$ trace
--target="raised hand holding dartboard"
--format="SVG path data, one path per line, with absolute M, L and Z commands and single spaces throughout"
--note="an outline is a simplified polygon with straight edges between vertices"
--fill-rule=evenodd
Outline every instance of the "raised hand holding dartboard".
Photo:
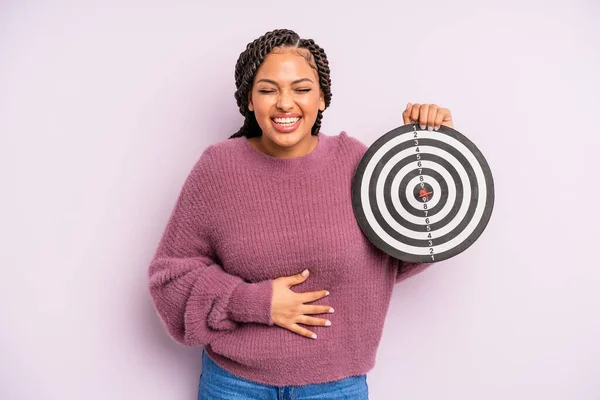
M 352 198 L 355 215 L 363 232 L 377 247 L 394 257 L 406 262 L 426 263 L 440 261 L 455 256 L 470 246 L 482 233 L 490 218 L 494 201 L 494 188 L 492 175 L 486 160 L 478 149 L 470 140 L 454 129 L 450 110 L 431 104 L 422 105 L 409 103 L 403 115 L 405 125 L 388 132 L 371 145 L 361 160 L 356 170 L 352 186 Z
M 434 104 L 414 104 L 408 103 L 403 115 L 404 124 L 418 123 L 420 128 L 423 130 L 427 129 L 431 131 L 434 130 L 438 130 L 443 125 L 452 128 L 454 127 L 450 110 L 445 108 L 442 108 Z

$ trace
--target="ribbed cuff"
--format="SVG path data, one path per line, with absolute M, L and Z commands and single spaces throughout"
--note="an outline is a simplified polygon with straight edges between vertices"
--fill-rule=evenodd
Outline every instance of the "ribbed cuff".
M 243 282 L 235 288 L 229 300 L 228 307 L 228 314 L 230 319 L 240 322 L 252 322 L 273 325 L 271 313 L 272 295 L 272 280 L 268 280 L 256 283 L 249 283 Z

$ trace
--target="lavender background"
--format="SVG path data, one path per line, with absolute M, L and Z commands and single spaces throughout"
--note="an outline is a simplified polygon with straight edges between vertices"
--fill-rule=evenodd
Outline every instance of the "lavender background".
M 4 399 L 195 399 L 202 351 L 183 347 L 169 339 L 154 312 L 146 288 L 146 269 L 185 177 L 205 147 L 228 136 L 242 124 L 234 100 L 233 64 L 247 43 L 270 29 L 286 27 L 315 40 L 328 52 L 332 73 L 334 99 L 324 118 L 323 131 L 333 135 L 344 129 L 367 144 L 402 123 L 401 112 L 408 101 L 436 103 L 452 110 L 456 128 L 473 140 L 485 155 L 495 176 L 496 204 L 488 229 L 468 251 L 396 286 L 375 368 L 368 377 L 372 399 L 487 399 L 591 400 L 600 398 L 600 330 L 599 177 L 600 4 L 596 1 L 461 1 L 393 2 L 389 1 L 215 2 L 122 0 L 118 2 L 0 1 L 0 141 L 2 274 L 0 283 L 0 398 Z

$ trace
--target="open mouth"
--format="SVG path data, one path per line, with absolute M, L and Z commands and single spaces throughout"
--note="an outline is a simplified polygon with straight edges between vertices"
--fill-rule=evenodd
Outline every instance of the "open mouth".
M 289 118 L 271 118 L 273 124 L 278 131 L 283 132 L 290 132 L 294 130 L 299 126 L 302 117 L 291 117 Z

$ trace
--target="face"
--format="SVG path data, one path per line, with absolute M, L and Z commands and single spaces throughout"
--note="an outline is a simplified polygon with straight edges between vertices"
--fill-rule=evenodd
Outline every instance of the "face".
M 252 91 L 249 96 L 249 110 L 253 112 L 262 131 L 262 137 L 257 138 L 262 148 L 272 155 L 279 153 L 300 155 L 313 144 L 315 139 L 311 134 L 311 130 L 316 120 L 319 110 L 323 111 L 326 105 L 320 88 L 317 71 L 309 65 L 305 58 L 293 50 L 284 49 L 267 55 L 255 75 Z

